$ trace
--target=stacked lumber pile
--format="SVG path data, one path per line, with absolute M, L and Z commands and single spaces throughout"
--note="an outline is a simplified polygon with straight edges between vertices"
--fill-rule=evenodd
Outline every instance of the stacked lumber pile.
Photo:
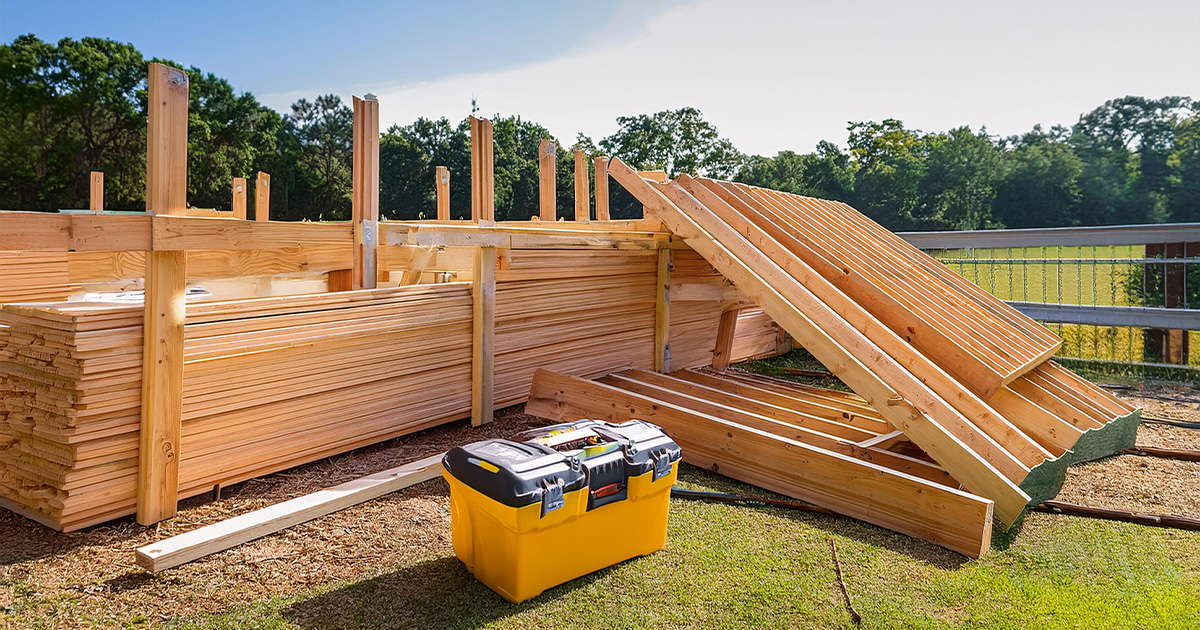
M 195 303 L 187 305 L 179 494 L 182 498 L 470 415 L 472 300 L 469 282 L 372 290 Z M 0 315 L 0 503 L 58 529 L 70 531 L 134 512 L 136 505 L 137 454 L 140 419 L 143 309 L 139 305 L 72 302 L 3 305 Z M 538 366 L 589 377 L 653 365 L 657 256 L 654 250 L 503 250 L 497 273 L 496 320 L 496 407 L 524 402 Z M 716 292 L 696 292 L 671 312 L 686 330 L 676 341 L 683 348 L 698 347 L 688 366 L 712 362 L 716 327 L 730 287 L 709 268 L 697 282 L 719 288 Z M 749 325 L 740 333 L 748 349 L 775 343 L 775 330 L 763 325 Z
M 738 361 L 762 358 L 783 354 L 790 350 L 785 333 L 760 307 L 740 308 L 736 322 L 731 354 L 731 360 Z
M 50 526 L 72 529 L 108 519 L 114 506 L 133 506 L 121 488 L 133 489 L 129 471 L 135 468 L 139 416 L 141 356 L 141 310 L 137 307 L 66 304 L 56 306 L 5 305 L 0 313 L 0 438 L 0 495 L 5 505 Z
M 679 368 L 711 364 L 717 341 L 718 326 L 714 324 L 720 320 L 723 311 L 737 303 L 738 293 L 711 265 L 692 250 L 672 250 L 671 288 L 669 292 L 670 306 L 670 330 L 671 366 Z
M 596 377 L 627 369 L 653 367 L 657 256 L 654 250 L 502 250 L 498 261 L 496 299 L 496 403 L 498 408 L 525 401 L 535 370 L 541 368 L 586 377 Z M 689 249 L 674 251 L 670 324 L 674 366 L 692 367 L 712 364 L 721 311 L 738 301 L 738 293 L 713 267 Z M 759 309 L 748 313 L 744 325 L 739 321 L 735 359 L 778 353 L 778 330 Z
M 447 284 L 367 291 L 189 304 L 186 328 L 183 427 L 180 449 L 180 497 L 185 497 L 463 417 L 470 411 L 471 296 L 468 284 Z M 142 350 L 141 307 L 66 302 L 52 305 L 5 305 L 0 311 L 0 323 L 6 326 L 0 358 L 0 441 L 0 495 L 6 505 L 60 530 L 74 530 L 135 511 Z
M 68 271 L 68 262 L 66 254 L 55 252 L 22 252 L 0 251 L 0 303 L 39 301 L 53 301 L 66 300 L 73 288 Z
M 844 204 L 733 183 L 682 175 L 677 179 L 647 178 L 613 158 L 608 171 L 653 214 L 866 401 L 895 428 L 975 495 L 993 500 L 995 516 L 1006 527 L 1017 521 L 1029 503 L 1057 495 L 1070 463 L 1105 456 L 1133 444 L 1139 412 L 1048 360 L 1063 342 L 1039 325 Z
M 657 256 L 654 250 L 509 250 L 500 255 L 496 277 L 495 401 L 498 408 L 525 401 L 535 370 L 540 367 L 591 377 L 634 367 L 653 366 Z

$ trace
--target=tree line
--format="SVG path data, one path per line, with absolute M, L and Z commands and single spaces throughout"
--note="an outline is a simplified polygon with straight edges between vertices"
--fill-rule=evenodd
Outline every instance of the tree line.
M 999 137 L 965 126 L 942 132 L 915 131 L 897 120 L 850 122 L 845 146 L 822 140 L 812 152 L 783 151 L 772 157 L 743 154 L 694 108 L 620 117 L 616 133 L 596 141 L 583 135 L 559 144 L 557 178 L 559 216 L 573 217 L 573 148 L 593 155 L 615 155 L 637 168 L 715 177 L 848 202 L 891 229 L 965 229 L 1200 221 L 1200 107 L 1191 97 L 1126 97 L 1114 99 L 1081 116 L 1073 126 L 1036 127 L 1019 136 Z M 0 209 L 52 210 L 88 207 L 88 171 L 104 171 L 108 209 L 144 209 L 146 118 L 146 64 L 151 60 L 182 68 L 170 60 L 146 59 L 133 45 L 95 37 L 49 43 L 28 34 L 0 47 Z M 198 207 L 229 209 L 231 180 L 262 170 L 272 175 L 272 217 L 287 220 L 338 220 L 350 215 L 352 111 L 336 94 L 298 100 L 282 115 L 247 93 L 238 94 L 226 80 L 190 66 L 189 142 L 189 202 Z M 469 216 L 469 122 L 421 118 L 408 125 L 388 127 L 380 138 L 381 214 L 390 219 L 430 218 L 435 215 L 434 167 L 450 167 L 452 217 Z M 493 116 L 497 219 L 527 219 L 538 211 L 538 144 L 552 136 L 546 128 L 519 116 Z M 618 186 L 611 187 L 613 218 L 639 216 L 639 205 Z

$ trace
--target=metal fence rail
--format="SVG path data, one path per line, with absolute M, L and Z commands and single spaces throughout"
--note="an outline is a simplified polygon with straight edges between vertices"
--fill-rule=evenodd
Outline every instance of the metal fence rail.
M 1117 365 L 1170 366 L 1181 368 L 1200 368 L 1200 223 L 1085 227 L 900 233 L 901 237 L 1031 317 L 1047 324 L 1066 339 L 1060 357 Z M 1194 343 L 1188 343 L 1193 334 L 1198 335 Z

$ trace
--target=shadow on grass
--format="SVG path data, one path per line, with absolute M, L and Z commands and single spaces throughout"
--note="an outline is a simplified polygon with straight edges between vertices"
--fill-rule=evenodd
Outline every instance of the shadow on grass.
M 493 621 L 540 607 L 604 577 L 614 568 L 609 567 L 548 590 L 533 599 L 517 604 L 510 603 L 478 581 L 456 557 L 448 556 L 420 562 L 385 575 L 353 584 L 294 604 L 281 611 L 283 617 L 301 627 L 316 630 L 369 628 L 380 629 L 420 628 L 431 630 L 478 627 Z

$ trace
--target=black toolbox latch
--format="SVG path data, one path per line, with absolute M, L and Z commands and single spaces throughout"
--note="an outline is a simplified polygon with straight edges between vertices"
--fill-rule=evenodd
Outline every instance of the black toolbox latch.
M 669 451 L 656 451 L 652 452 L 651 457 L 654 465 L 652 478 L 652 482 L 670 473 L 672 466 L 671 457 Z
M 541 492 L 542 496 L 542 501 L 541 518 L 550 512 L 563 507 L 565 503 L 563 484 L 561 480 L 556 480 L 544 479 L 542 481 L 543 487 Z

